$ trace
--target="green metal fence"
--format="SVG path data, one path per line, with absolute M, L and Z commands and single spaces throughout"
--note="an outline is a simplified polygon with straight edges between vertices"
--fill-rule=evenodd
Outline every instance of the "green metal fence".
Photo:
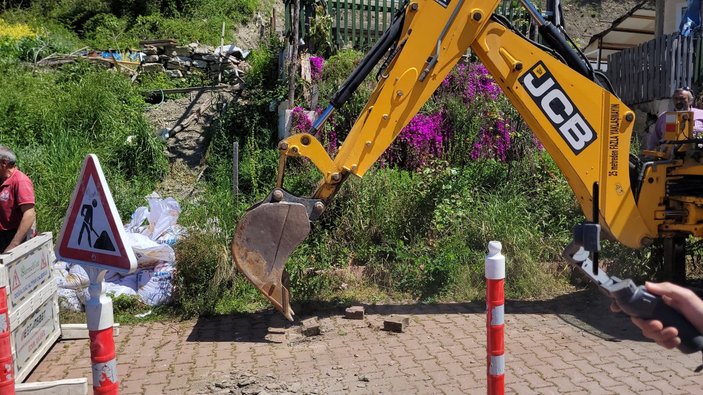
M 402 7 L 404 0 L 327 0 L 326 5 L 327 14 L 332 17 L 332 41 L 338 49 L 348 45 L 363 50 L 370 48 L 391 23 L 393 15 Z M 528 34 L 529 27 L 529 14 L 522 8 L 518 0 L 503 0 L 495 12 L 506 17 L 524 34 Z M 300 23 L 300 36 L 304 41 L 309 31 L 310 21 L 314 16 L 315 4 L 313 0 L 301 0 Z M 285 4 L 286 8 L 286 16 L 285 23 L 286 35 L 291 32 L 292 1 L 287 0 Z

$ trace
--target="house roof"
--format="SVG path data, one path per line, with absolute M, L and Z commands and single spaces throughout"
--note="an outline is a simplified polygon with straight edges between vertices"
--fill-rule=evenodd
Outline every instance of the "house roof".
M 597 61 L 599 49 L 602 62 L 606 60 L 608 55 L 629 48 L 636 46 L 655 38 L 655 31 L 656 11 L 652 7 L 648 0 L 644 0 L 638 4 L 625 14 L 614 21 L 609 28 L 592 36 L 588 44 L 582 50 L 591 61 Z

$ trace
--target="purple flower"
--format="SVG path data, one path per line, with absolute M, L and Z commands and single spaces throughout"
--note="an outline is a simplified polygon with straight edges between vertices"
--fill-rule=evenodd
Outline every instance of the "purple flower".
M 507 160 L 507 152 L 510 147 L 511 137 L 511 128 L 507 121 L 498 118 L 491 127 L 484 127 L 479 131 L 478 138 L 474 141 L 470 155 L 471 160 L 476 160 L 480 158 L 495 159 L 504 162 Z
M 478 96 L 482 96 L 488 99 L 495 100 L 500 96 L 501 92 L 500 88 L 484 65 L 480 63 L 473 63 L 467 64 L 461 63 L 441 82 L 441 90 L 448 93 L 461 94 L 464 102 L 469 103 L 473 102 Z
M 291 134 L 300 133 L 308 133 L 312 127 L 312 122 L 308 116 L 307 111 L 301 107 L 297 106 L 292 110 L 291 115 Z
M 443 128 L 444 118 L 441 112 L 433 114 L 417 114 L 400 133 L 396 141 L 389 151 L 385 158 L 385 162 L 396 164 L 412 169 L 416 169 L 425 166 L 430 159 L 440 157 L 443 151 L 443 145 L 444 139 Z
M 324 58 L 316 56 L 310 56 L 311 77 L 313 81 L 317 81 L 321 80 L 323 70 L 324 66 Z

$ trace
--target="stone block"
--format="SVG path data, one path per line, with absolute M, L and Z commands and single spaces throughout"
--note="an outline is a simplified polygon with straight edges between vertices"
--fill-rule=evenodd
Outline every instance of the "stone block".
M 365 310 L 363 306 L 354 306 L 346 308 L 345 313 L 345 318 L 350 319 L 358 320 L 362 320 L 364 318 Z
M 142 52 L 144 52 L 144 54 L 148 56 L 151 55 L 157 55 L 158 53 L 158 49 L 154 46 L 150 45 L 146 45 L 142 48 Z
M 193 54 L 193 49 L 189 46 L 177 46 L 173 49 L 176 54 L 176 56 L 183 57 L 188 57 Z
M 396 332 L 400 333 L 404 332 L 409 324 L 409 316 L 393 315 L 387 318 L 389 319 L 384 320 L 384 325 L 383 329 L 386 331 Z
M 160 63 L 144 63 L 141 65 L 142 71 L 148 73 L 152 72 L 163 72 L 164 68 L 162 64 Z
M 308 337 L 312 336 L 316 336 L 321 334 L 319 322 L 316 317 L 312 317 L 301 322 L 301 331 L 303 335 Z
M 192 66 L 198 68 L 202 69 L 206 69 L 208 65 L 208 63 L 202 60 L 193 60 L 192 62 Z

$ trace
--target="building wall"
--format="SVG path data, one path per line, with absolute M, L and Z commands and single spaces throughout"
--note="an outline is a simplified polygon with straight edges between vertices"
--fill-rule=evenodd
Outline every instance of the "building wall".
M 686 7 L 688 1 L 684 0 L 660 0 L 664 5 L 663 34 L 670 34 L 677 31 L 681 20 L 682 9 Z

